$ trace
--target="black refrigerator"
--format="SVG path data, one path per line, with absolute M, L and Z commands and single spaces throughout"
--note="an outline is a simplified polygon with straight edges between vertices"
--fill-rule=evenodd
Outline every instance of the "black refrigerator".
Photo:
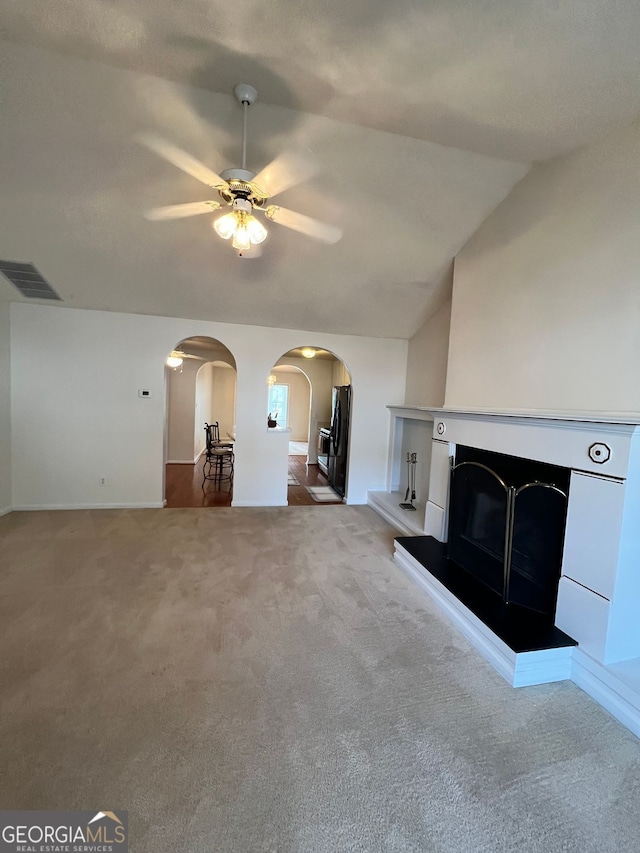
M 332 394 L 332 416 L 330 432 L 327 468 L 328 483 L 340 496 L 344 497 L 346 485 L 347 463 L 350 413 L 350 397 L 351 389 L 349 384 L 344 386 L 334 386 Z

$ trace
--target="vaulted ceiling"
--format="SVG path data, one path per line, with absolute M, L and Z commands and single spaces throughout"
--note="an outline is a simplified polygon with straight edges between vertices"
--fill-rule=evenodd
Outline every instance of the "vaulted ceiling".
M 603 3 L 598 0 L 486 0 L 473 4 L 437 0 L 249 1 L 231 4 L 213 0 L 81 0 L 1 0 L 3 27 L 0 162 L 0 259 L 35 262 L 69 306 L 379 336 L 409 337 L 446 296 L 453 256 L 534 162 L 562 154 L 640 115 L 640 4 L 631 0 Z M 211 215 L 154 224 L 141 215 L 150 206 L 211 198 L 211 190 L 134 142 L 135 134 L 149 129 L 193 154 L 216 171 L 240 164 L 242 113 L 230 91 L 241 80 L 257 86 L 260 98 L 249 114 L 248 166 L 256 171 L 292 143 L 311 148 L 322 166 L 319 175 L 277 197 L 283 205 L 340 226 L 345 236 L 330 247 L 272 224 L 260 259 L 241 259 L 211 231 Z M 7 282 L 0 282 L 0 299 L 22 299 Z

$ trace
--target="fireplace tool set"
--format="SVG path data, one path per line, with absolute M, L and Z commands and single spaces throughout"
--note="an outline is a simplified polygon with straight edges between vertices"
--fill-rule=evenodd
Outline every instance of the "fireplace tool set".
M 415 483 L 416 473 L 417 453 L 411 453 L 407 452 L 407 487 L 404 501 L 399 504 L 400 508 L 409 511 L 416 511 L 416 507 L 412 504 L 416 499 Z M 409 495 L 411 497 L 409 502 Z

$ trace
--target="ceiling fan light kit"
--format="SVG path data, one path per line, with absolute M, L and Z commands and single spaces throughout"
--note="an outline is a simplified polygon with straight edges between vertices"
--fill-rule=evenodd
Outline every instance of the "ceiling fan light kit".
M 172 350 L 165 362 L 167 366 L 175 370 L 182 367 L 184 359 L 192 359 L 200 361 L 206 360 L 200 356 L 185 352 L 182 350 L 178 349 L 176 350 Z
M 260 212 L 273 222 L 326 243 L 335 243 L 342 237 L 341 229 L 277 205 L 266 205 L 269 200 L 289 188 L 306 180 L 316 173 L 318 165 L 310 153 L 297 150 L 283 153 L 257 174 L 246 168 L 247 110 L 257 97 L 257 90 L 249 84 L 239 83 L 234 88 L 235 97 L 243 108 L 242 167 L 226 169 L 219 175 L 181 149 L 155 136 L 146 134 L 137 137 L 141 143 L 183 171 L 217 191 L 222 202 L 233 209 L 212 222 L 215 232 L 224 240 L 232 239 L 232 245 L 241 258 L 251 250 L 247 257 L 259 257 L 260 250 L 253 250 L 267 238 L 267 228 L 252 214 Z M 160 207 L 147 212 L 146 217 L 153 221 L 176 219 L 210 212 L 224 206 L 217 199 Z
M 182 366 L 183 360 L 182 353 L 174 350 L 169 356 L 166 361 L 166 365 L 172 369 L 176 369 Z
M 261 244 L 267 237 L 267 230 L 252 214 L 252 204 L 245 198 L 239 197 L 232 200 L 233 211 L 224 215 L 213 222 L 214 229 L 221 238 L 226 240 L 233 237 L 233 248 L 240 250 L 247 250 L 253 245 Z

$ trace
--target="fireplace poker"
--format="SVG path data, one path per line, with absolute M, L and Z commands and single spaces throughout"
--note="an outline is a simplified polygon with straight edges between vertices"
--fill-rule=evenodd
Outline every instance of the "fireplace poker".
M 404 499 L 405 502 L 408 502 L 410 493 L 410 454 L 408 451 L 406 455 L 407 469 L 407 486 Z
M 405 497 L 405 501 L 399 504 L 400 508 L 409 511 L 417 511 L 413 503 L 416 498 L 415 483 L 417 457 L 417 453 L 411 453 L 407 452 L 407 487 Z M 411 499 L 408 501 L 409 496 L 411 493 Z

